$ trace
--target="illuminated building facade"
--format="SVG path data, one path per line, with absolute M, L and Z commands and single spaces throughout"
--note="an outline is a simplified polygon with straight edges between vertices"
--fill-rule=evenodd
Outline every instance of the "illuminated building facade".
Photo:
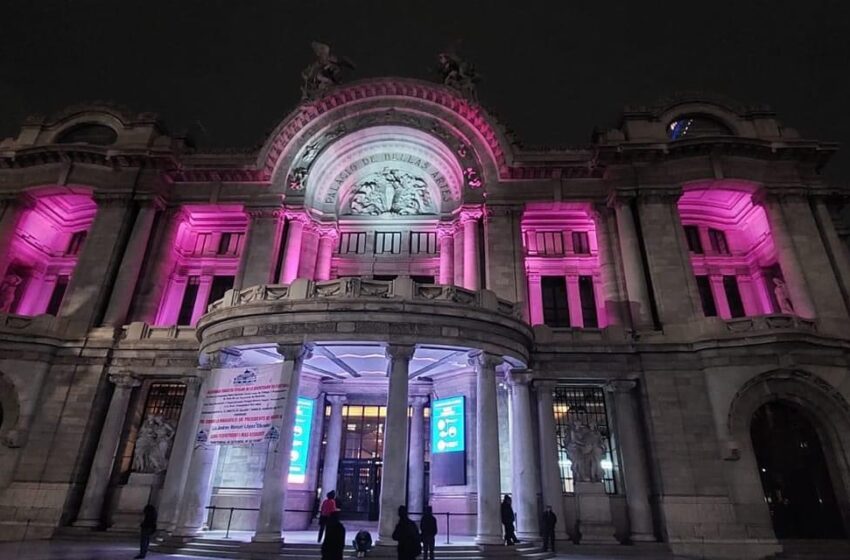
M 346 518 L 374 522 L 379 539 L 386 541 L 401 503 L 417 513 L 429 502 L 454 534 L 473 535 L 482 546 L 500 543 L 499 500 L 512 494 L 521 540 L 538 541 L 542 508 L 551 504 L 559 518 L 557 537 L 586 543 L 660 542 L 680 554 L 770 556 L 789 538 L 842 537 L 850 524 L 850 214 L 847 190 L 829 186 L 819 174 L 836 145 L 802 139 L 767 110 L 688 97 L 626 111 L 617 125 L 578 149 L 529 150 L 512 143 L 492 116 L 448 87 L 406 79 L 375 79 L 337 87 L 289 114 L 257 152 L 202 152 L 169 135 L 154 117 L 94 106 L 24 123 L 17 138 L 0 143 L 0 419 L 0 537 L 42 537 L 82 528 L 134 529 L 146 502 L 158 505 L 161 526 L 178 538 L 224 527 L 231 507 L 233 529 L 253 531 L 255 542 L 280 542 L 281 531 L 309 528 L 319 495 L 335 488 Z M 203 428 L 213 378 L 231 372 L 231 390 L 275 374 L 287 380 L 289 394 L 259 443 L 217 445 Z M 247 403 L 234 417 L 254 411 Z

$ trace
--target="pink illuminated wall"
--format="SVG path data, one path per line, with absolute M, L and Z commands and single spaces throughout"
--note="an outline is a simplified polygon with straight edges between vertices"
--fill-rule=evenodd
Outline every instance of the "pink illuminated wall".
M 718 315 L 726 320 L 732 317 L 734 306 L 730 300 L 724 278 L 735 278 L 745 317 L 777 312 L 772 295 L 772 275 L 779 275 L 775 245 L 764 208 L 752 202 L 752 189 L 732 183 L 715 182 L 687 188 L 679 200 L 678 206 L 683 226 L 690 226 L 690 236 L 698 235 L 698 241 L 689 242 L 691 262 L 695 276 L 708 279 Z M 726 239 L 725 247 L 718 239 Z
M 241 205 L 185 205 L 178 217 L 177 232 L 173 246 L 167 257 L 171 262 L 164 268 L 169 274 L 167 285 L 155 321 L 155 325 L 194 324 L 204 314 L 210 301 L 222 296 L 222 291 L 231 288 L 239 266 L 240 257 L 244 248 L 248 219 Z
M 526 254 L 525 261 L 528 284 L 530 320 L 532 325 L 545 323 L 544 300 L 551 306 L 551 298 L 560 298 L 558 294 L 546 289 L 547 284 L 560 284 L 562 278 L 566 294 L 566 317 L 556 326 L 585 327 L 605 327 L 608 323 L 601 289 L 596 228 L 589 205 L 585 203 L 534 203 L 526 205 L 522 221 L 523 242 Z M 590 300 L 582 301 L 581 288 L 583 284 L 587 295 L 590 286 Z
M 46 189 L 30 194 L 33 204 L 20 211 L 12 239 L 1 241 L 9 247 L 3 259 L 3 280 L 0 289 L 0 306 L 4 312 L 30 316 L 47 313 L 56 314 L 69 281 L 74 271 L 88 231 L 95 217 L 97 207 L 90 194 L 82 189 Z

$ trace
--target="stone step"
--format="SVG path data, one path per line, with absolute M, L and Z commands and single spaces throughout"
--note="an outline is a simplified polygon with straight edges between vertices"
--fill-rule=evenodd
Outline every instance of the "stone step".
M 775 560 L 846 560 L 850 559 L 850 540 L 822 540 L 800 541 L 781 541 L 784 551 L 774 556 Z

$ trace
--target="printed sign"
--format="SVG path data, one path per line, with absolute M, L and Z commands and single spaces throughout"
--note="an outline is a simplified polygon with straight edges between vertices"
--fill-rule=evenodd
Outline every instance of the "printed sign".
M 459 396 L 450 398 L 436 400 L 432 401 L 432 409 L 431 430 L 432 434 L 431 447 L 431 453 L 435 454 L 465 451 L 465 397 Z
M 312 424 L 314 412 L 315 400 L 300 397 L 297 399 L 296 416 L 293 431 L 293 438 L 289 471 L 288 476 L 288 482 L 295 483 L 303 483 L 306 479 Z
M 291 379 L 284 378 L 284 369 L 277 364 L 252 367 L 218 369 L 213 371 L 205 394 L 196 438 L 196 442 L 218 445 L 245 444 L 280 439 L 280 432 L 273 424 L 279 424 L 283 415 Z

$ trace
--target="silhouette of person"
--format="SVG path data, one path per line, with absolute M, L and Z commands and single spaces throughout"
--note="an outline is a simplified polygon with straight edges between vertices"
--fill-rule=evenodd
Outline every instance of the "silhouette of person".
M 504 539 L 506 545 L 513 545 L 519 542 L 516 536 L 514 524 L 515 520 L 515 515 L 512 506 L 512 500 L 509 495 L 505 495 L 501 504 L 501 519 L 504 530 Z
M 326 519 L 324 541 L 321 547 L 321 556 L 322 560 L 343 560 L 344 549 L 345 545 L 345 527 L 340 521 L 340 512 L 337 510 L 331 513 Z
M 157 521 L 158 513 L 156 508 L 152 505 L 148 503 L 143 510 L 143 519 L 140 525 L 140 549 L 139 554 L 134 558 L 139 559 L 145 558 L 149 547 L 151 537 L 157 531 Z
M 420 529 L 422 542 L 423 556 L 423 560 L 434 560 L 435 539 L 437 534 L 437 522 L 432 512 L 432 507 L 429 505 L 424 508 L 424 512 L 420 521 Z
M 399 520 L 392 535 L 393 540 L 398 542 L 397 548 L 398 560 L 415 560 L 421 553 L 421 537 L 415 522 L 409 519 L 406 506 L 399 506 L 398 510 Z
M 317 542 L 322 542 L 323 534 L 324 534 L 328 518 L 335 512 L 339 511 L 335 498 L 335 491 L 332 490 L 326 494 L 326 498 L 321 502 L 319 513 L 319 529 Z
M 543 540 L 543 550 L 548 552 L 551 544 L 551 551 L 555 552 L 555 530 L 557 523 L 557 516 L 553 511 L 551 505 L 547 505 L 542 518 Z

